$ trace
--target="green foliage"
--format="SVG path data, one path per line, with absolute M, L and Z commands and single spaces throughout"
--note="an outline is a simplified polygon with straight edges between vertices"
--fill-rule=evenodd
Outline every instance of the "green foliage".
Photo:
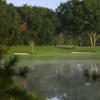
M 56 45 L 54 44 L 59 45 L 59 35 L 55 34 L 57 35 L 54 35 L 52 41 L 52 45 Z
M 12 43 L 15 44 L 15 41 L 18 39 L 16 39 L 18 35 L 19 34 L 20 34 L 19 26 L 20 22 L 20 17 L 15 8 L 13 4 L 9 4 L 9 5 L 3 0 L 1 0 L 0 3 L 0 8 L 1 6 L 0 13 L 0 44 L 7 45 L 12 45 Z
M 91 45 L 94 46 L 96 45 L 96 42 L 97 40 L 100 36 L 99 32 L 100 34 L 100 27 L 99 29 L 100 25 L 99 23 L 100 21 L 100 14 L 99 16 L 100 10 L 100 1 L 98 0 L 83 0 L 82 2 L 84 14 L 85 19 L 84 17 L 85 22 L 84 29 L 84 30 L 88 35 L 91 41 Z
M 20 16 L 21 16 L 22 22 L 26 22 L 27 26 L 26 30 L 25 31 L 21 33 L 21 39 L 22 39 L 24 44 L 27 45 L 28 45 L 29 41 L 34 39 L 35 45 L 48 45 L 52 44 L 53 35 L 54 35 L 56 28 L 57 27 L 59 26 L 57 17 L 56 12 L 53 11 L 53 10 L 46 8 L 33 6 L 31 7 L 27 5 L 23 5 L 22 7 L 16 7 L 17 10 Z
M 66 49 L 75 49 L 75 47 L 59 47 L 57 48 Z
M 56 32 L 56 28 L 59 27 L 60 23 L 57 17 L 57 13 L 50 9 L 46 8 L 33 6 L 29 6 L 26 4 L 22 6 L 18 7 L 16 7 L 12 4 L 11 3 L 7 4 L 4 0 L 1 0 L 0 3 L 0 8 L 1 6 L 0 13 L 0 44 L 12 46 L 13 45 L 29 45 L 29 41 L 34 40 L 35 44 L 38 45 L 51 45 L 52 43 L 53 37 Z M 26 25 L 26 27 L 24 31 L 22 32 L 20 31 L 20 27 L 24 26 L 22 25 Z
M 13 77 L 27 78 L 26 77 L 29 71 L 27 67 L 22 68 L 24 69 L 20 68 L 19 71 L 15 70 L 15 67 L 18 62 L 18 57 L 16 56 L 13 57 L 9 58 L 9 60 L 5 60 L 4 62 L 0 63 L 0 100 L 39 100 L 38 96 L 37 98 L 33 93 L 30 93 L 15 86 L 17 85 L 14 84 Z M 2 58 L 2 56 L 5 52 L 4 51 L 5 50 L 7 49 L 3 48 L 1 49 L 0 49 L 0 58 Z M 3 50 L 3 52 L 1 52 L 2 50 Z
M 64 32 L 67 36 L 68 38 L 69 36 L 70 43 L 73 45 L 77 45 L 78 41 L 79 35 L 81 36 L 83 32 L 84 26 L 84 17 L 83 8 L 81 4 L 81 1 L 79 0 L 70 0 L 72 1 L 68 1 L 64 3 L 61 3 L 57 9 L 56 10 L 56 11 L 58 15 L 58 17 L 62 24 L 61 28 L 61 32 Z
M 0 45 L 0 56 L 1 54 L 0 59 L 4 56 L 3 55 L 7 53 L 8 49 L 8 47 L 4 45 Z
M 56 10 L 58 17 L 61 22 L 62 26 L 61 25 L 61 30 L 59 31 L 64 32 L 65 32 L 68 37 L 69 35 L 69 40 L 70 40 L 72 45 L 77 45 L 78 42 L 80 42 L 80 46 L 83 45 L 84 45 L 84 40 L 89 40 L 92 46 L 95 46 L 96 44 L 97 39 L 100 37 L 100 23 L 99 25 L 100 21 L 100 14 L 99 16 L 100 10 L 99 11 L 100 7 L 100 1 L 98 0 L 72 0 L 68 1 L 64 3 L 61 2 L 61 3 Z M 88 37 L 83 37 L 83 33 L 88 34 Z M 88 41 L 87 44 L 85 41 L 85 45 L 89 45 Z M 78 41 L 78 39 L 81 35 L 80 41 Z M 81 43 L 82 41 L 82 45 Z
M 8 34 L 7 34 L 9 30 L 10 25 L 8 24 L 10 23 L 9 18 L 7 14 L 7 6 L 5 1 L 1 0 L 0 1 L 0 44 L 2 44 L 6 42 L 8 37 Z
M 61 44 L 65 44 L 71 45 L 78 46 L 76 45 L 85 46 L 83 45 L 87 46 L 91 45 L 94 46 L 96 45 L 96 41 L 99 39 L 100 35 L 99 32 L 100 34 L 100 14 L 99 16 L 100 10 L 100 1 L 98 0 L 71 0 L 64 3 L 61 2 L 61 3 L 56 10 L 56 12 L 51 9 L 47 8 L 34 6 L 30 6 L 26 4 L 22 6 L 17 7 L 10 3 L 11 4 L 7 4 L 6 1 L 2 0 L 0 2 L 0 8 L 1 6 L 0 13 L 0 44 L 12 46 L 13 45 L 29 45 L 29 42 L 34 39 L 35 45 L 49 45 L 60 44 L 62 43 L 57 42 L 59 41 L 60 37 L 57 36 L 60 34 L 62 34 L 64 42 Z M 20 31 L 20 29 L 23 25 L 27 25 L 26 26 L 24 31 Z
M 7 45 L 11 45 L 9 46 L 14 45 L 18 44 L 18 43 L 20 36 L 20 28 L 19 27 L 21 23 L 21 19 L 18 13 L 16 8 L 15 8 L 13 4 L 9 3 L 11 4 L 7 5 L 7 13 L 9 17 L 10 23 L 9 22 L 10 26 L 9 31 L 8 30 L 9 38 L 6 44 Z

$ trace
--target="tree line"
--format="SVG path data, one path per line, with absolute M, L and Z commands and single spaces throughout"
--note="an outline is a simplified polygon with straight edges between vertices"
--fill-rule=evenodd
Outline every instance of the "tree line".
M 100 40 L 99 38 L 100 36 L 100 0 L 70 0 L 66 2 L 62 3 L 62 1 L 58 7 L 57 7 L 55 11 L 54 11 L 51 9 L 42 7 L 32 6 L 25 4 L 22 6 L 15 6 L 11 3 L 7 4 L 6 0 L 0 0 L 0 8 L 1 6 L 0 13 L 0 44 L 12 46 L 13 45 L 31 45 L 31 43 L 35 45 L 52 45 L 56 44 L 75 45 L 86 46 L 88 45 L 95 46 L 97 42 L 98 44 Z

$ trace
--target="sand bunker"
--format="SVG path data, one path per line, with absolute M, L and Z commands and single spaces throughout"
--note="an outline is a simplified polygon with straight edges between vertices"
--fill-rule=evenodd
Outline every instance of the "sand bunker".
M 70 52 L 73 53 L 94 53 L 92 52 Z
M 13 54 L 22 55 L 31 55 L 28 53 L 15 53 Z

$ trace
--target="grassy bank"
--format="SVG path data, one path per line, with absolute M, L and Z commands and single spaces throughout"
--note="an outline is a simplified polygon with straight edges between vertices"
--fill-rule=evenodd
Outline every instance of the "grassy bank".
M 6 55 L 7 57 L 15 55 L 13 54 L 16 53 L 28 53 L 31 55 L 18 55 L 21 61 L 22 60 L 59 60 L 64 59 L 62 60 L 66 59 L 64 60 L 68 59 L 71 60 L 69 59 L 74 60 L 84 60 L 88 59 L 89 60 L 100 59 L 100 48 L 99 46 L 93 47 L 80 47 L 64 46 L 55 46 L 57 47 L 53 46 L 35 46 L 33 49 L 33 54 L 32 51 L 32 47 L 28 46 L 14 46 L 10 47 L 10 48 L 7 55 Z M 93 52 L 91 53 L 71 53 L 73 52 Z
M 8 57 L 4 59 L 6 59 L 10 57 L 10 56 L 14 56 L 15 54 L 13 53 L 28 53 L 31 55 L 17 55 L 19 58 L 19 65 L 27 65 L 46 64 L 53 63 L 51 64 L 56 63 L 83 63 L 81 64 L 88 63 L 99 63 L 100 61 L 100 49 L 99 45 L 98 47 L 81 47 L 65 46 L 55 46 L 57 47 L 53 46 L 35 46 L 33 49 L 33 54 L 32 51 L 32 47 L 28 46 L 14 46 L 10 47 L 10 48 L 7 54 L 4 56 Z M 71 53 L 73 52 L 93 52 L 91 53 Z

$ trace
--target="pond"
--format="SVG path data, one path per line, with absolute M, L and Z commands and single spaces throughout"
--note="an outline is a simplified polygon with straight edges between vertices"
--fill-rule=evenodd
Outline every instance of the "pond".
M 49 64 L 35 65 L 27 66 L 30 70 L 30 72 L 27 77 L 26 79 L 15 79 L 16 83 L 18 86 L 35 94 L 39 97 L 47 97 L 47 100 L 99 100 L 100 98 L 100 87 L 99 80 L 98 80 L 95 82 L 92 81 L 88 83 L 86 80 L 86 79 L 83 74 L 84 69 L 88 69 L 90 72 L 91 74 L 94 69 L 98 72 L 100 71 L 100 63 L 88 64 L 78 64 L 74 63 L 70 64 L 66 63 L 61 63 L 59 64 Z

